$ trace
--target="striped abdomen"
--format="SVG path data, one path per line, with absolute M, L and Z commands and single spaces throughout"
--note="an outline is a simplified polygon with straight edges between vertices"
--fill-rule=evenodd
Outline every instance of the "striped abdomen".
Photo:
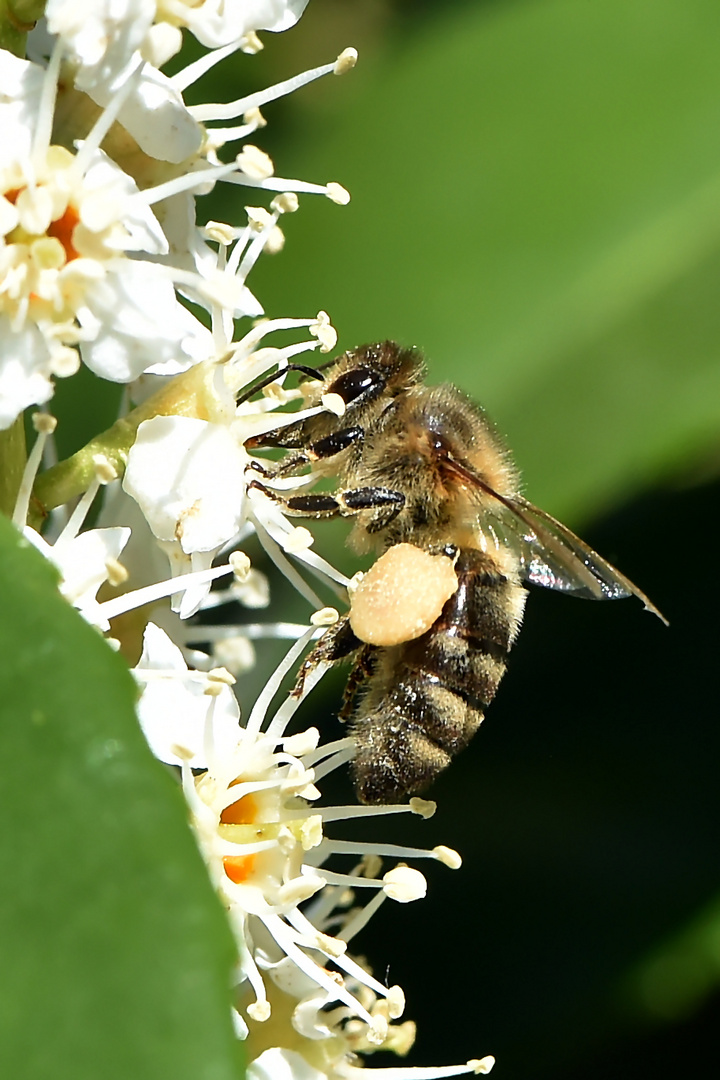
M 430 630 L 418 639 L 393 648 L 379 649 L 373 653 L 373 670 L 366 683 L 366 691 L 353 718 L 352 729 L 358 746 L 352 769 L 359 799 L 367 803 L 391 803 L 423 791 L 467 744 L 476 731 L 506 669 L 507 655 L 519 629 L 526 593 L 520 583 L 516 566 L 508 554 L 494 552 L 491 557 L 476 549 L 462 549 L 456 564 L 459 586 Z

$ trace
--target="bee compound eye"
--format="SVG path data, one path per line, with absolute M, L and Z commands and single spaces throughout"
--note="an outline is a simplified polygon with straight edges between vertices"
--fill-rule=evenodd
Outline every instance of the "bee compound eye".
M 386 382 L 385 378 L 379 373 L 365 367 L 358 367 L 342 374 L 329 385 L 326 392 L 337 394 L 342 398 L 346 405 L 351 404 L 361 397 L 366 398 L 374 395 L 382 390 Z

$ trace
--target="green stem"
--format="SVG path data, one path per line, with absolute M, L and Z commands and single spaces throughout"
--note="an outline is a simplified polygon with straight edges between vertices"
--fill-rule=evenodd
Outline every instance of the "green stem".
M 121 478 L 124 473 L 129 453 L 134 443 L 139 425 L 144 421 L 160 415 L 188 416 L 208 420 L 212 414 L 215 399 L 212 391 L 213 375 L 216 365 L 214 360 L 198 364 L 184 373 L 177 375 L 152 396 L 91 441 L 73 455 L 39 475 L 35 481 L 28 523 L 39 529 L 48 511 L 82 494 L 96 476 L 96 457 L 100 455 L 107 459 Z
M 9 428 L 0 432 L 0 512 L 6 516 L 11 517 L 14 511 L 15 503 L 22 479 L 26 458 L 24 422 L 21 414 Z
M 29 524 L 36 528 L 42 523 L 48 511 L 71 500 L 84 492 L 96 476 L 95 457 L 103 455 L 115 469 L 119 477 L 123 476 L 129 451 L 133 444 L 139 423 L 149 417 L 136 415 L 142 410 L 138 409 L 117 421 L 109 429 L 97 436 L 72 456 L 59 463 L 37 477 L 33 490 L 33 501 L 30 509 Z
M 46 5 L 46 0 L 8 0 L 8 7 L 12 16 L 17 23 L 24 24 L 30 29 L 44 14 Z
M 21 58 L 25 58 L 26 40 L 27 34 L 44 12 L 45 6 L 45 0 L 0 0 L 0 47 Z

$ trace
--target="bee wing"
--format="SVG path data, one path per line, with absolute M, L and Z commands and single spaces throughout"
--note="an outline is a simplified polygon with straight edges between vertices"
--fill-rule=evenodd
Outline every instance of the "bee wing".
M 502 503 L 506 510 L 506 515 L 518 523 L 520 544 L 518 550 L 524 577 L 529 582 L 586 598 L 599 600 L 620 598 L 634 595 L 642 601 L 646 609 L 654 613 L 667 625 L 667 620 L 647 596 L 624 575 L 564 525 L 520 496 Z
M 523 577 L 528 582 L 588 599 L 602 600 L 636 596 L 642 601 L 646 609 L 655 614 L 667 625 L 668 621 L 646 595 L 626 577 L 559 521 L 520 496 L 502 496 L 471 471 L 453 461 L 451 467 L 457 476 L 462 476 L 468 486 L 474 486 L 491 498 L 494 506 L 485 508 L 482 523 L 498 542 L 507 544 L 518 556 Z

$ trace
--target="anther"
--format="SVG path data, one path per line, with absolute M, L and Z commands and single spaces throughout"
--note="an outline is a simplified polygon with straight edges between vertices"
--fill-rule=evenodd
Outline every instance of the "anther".
M 325 607 L 313 613 L 310 618 L 311 624 L 315 626 L 327 626 L 334 625 L 339 620 L 339 612 L 334 607 Z
M 341 184 L 334 182 L 328 182 L 326 185 L 326 195 L 330 200 L 339 205 L 347 205 L 351 199 L 350 194 Z
M 356 65 L 358 58 L 358 53 L 356 49 L 352 47 L 348 47 L 339 54 L 334 66 L 333 73 L 337 75 L 341 75 L 351 70 Z
M 458 852 L 444 845 L 437 845 L 433 850 L 433 854 L 437 860 L 452 869 L 459 869 L 462 865 L 462 859 Z
M 240 40 L 240 50 L 244 53 L 250 55 L 255 55 L 264 49 L 264 44 L 254 30 L 249 30 L 244 34 Z
M 270 204 L 271 208 L 281 214 L 286 213 L 293 213 L 297 211 L 299 204 L 298 195 L 293 192 L 283 192 L 273 198 Z
M 265 1022 L 270 1018 L 271 1012 L 271 1007 L 268 1001 L 264 1000 L 248 1004 L 246 1011 L 249 1017 L 257 1022 Z
M 129 571 L 119 561 L 113 558 L 108 558 L 105 562 L 108 583 L 115 588 L 126 583 L 129 577 Z
M 36 411 L 32 416 L 32 423 L 35 430 L 38 434 L 49 435 L 53 433 L 57 426 L 57 418 L 48 413 L 40 411 Z
M 300 526 L 293 529 L 284 540 L 283 545 L 284 551 L 291 554 L 301 552 L 309 549 L 312 545 L 314 541 L 314 536 L 307 528 Z
M 346 404 L 341 395 L 334 393 L 328 393 L 321 396 L 321 403 L 323 407 L 337 416 L 342 417 L 346 410 Z
M 209 221 L 202 230 L 207 239 L 218 243 L 226 247 L 232 243 L 236 236 L 236 230 L 230 225 L 226 223 L 213 221 Z
M 388 897 L 401 903 L 407 903 L 425 897 L 427 890 L 427 883 L 423 875 L 415 869 L 407 866 L 400 865 L 387 872 L 383 877 L 383 890 Z
M 104 454 L 95 454 L 92 459 L 95 471 L 96 478 L 101 485 L 109 484 L 118 478 L 117 470 L 110 460 Z
M 258 107 L 253 108 L 249 109 L 243 114 L 243 120 L 245 124 L 254 126 L 257 129 L 267 126 L 267 122 Z
M 436 813 L 437 805 L 433 800 L 425 800 L 418 797 L 412 797 L 409 802 L 409 807 L 411 812 L 420 816 L 424 819 L 429 819 Z
M 228 560 L 237 581 L 242 582 L 247 580 L 251 567 L 251 562 L 248 556 L 243 551 L 236 551 L 231 553 Z
M 244 146 L 242 150 L 236 157 L 236 162 L 242 172 L 251 179 L 261 181 L 273 176 L 274 170 L 273 162 L 267 154 L 254 145 L 249 144 Z

